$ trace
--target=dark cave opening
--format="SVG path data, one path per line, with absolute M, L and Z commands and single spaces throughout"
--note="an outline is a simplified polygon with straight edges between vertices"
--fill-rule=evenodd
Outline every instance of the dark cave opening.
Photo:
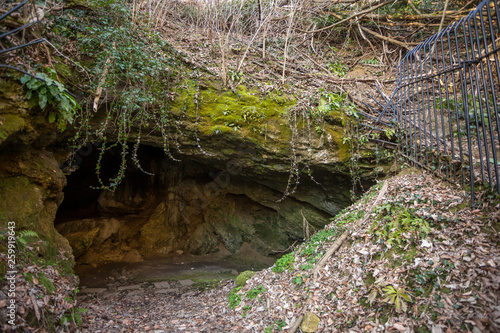
M 121 184 L 113 191 L 97 189 L 96 163 L 99 157 L 99 149 L 86 150 L 75 170 L 67 176 L 67 185 L 64 190 L 65 198 L 58 211 L 55 224 L 58 231 L 69 240 L 78 265 L 76 271 L 94 279 L 96 266 L 105 273 L 122 265 L 135 265 L 138 276 L 151 275 L 146 267 L 151 260 L 163 260 L 165 267 L 175 262 L 194 263 L 200 261 L 205 261 L 230 264 L 232 269 L 267 268 L 280 256 L 290 250 L 291 246 L 304 240 L 304 218 L 314 231 L 321 229 L 335 213 L 345 206 L 343 194 L 338 195 L 339 199 L 331 200 L 332 189 L 339 190 L 339 183 L 346 193 L 349 185 L 338 175 L 330 175 L 322 187 L 307 180 L 301 183 L 302 188 L 293 196 L 280 201 L 283 194 L 279 188 L 284 188 L 288 177 L 287 173 L 262 174 L 262 170 L 247 169 L 239 174 L 229 173 L 223 169 L 216 159 L 185 156 L 178 162 L 173 161 L 159 148 L 141 145 L 138 156 L 142 169 L 152 174 L 145 173 L 129 160 L 126 175 Z M 102 160 L 100 175 L 106 181 L 116 175 L 120 161 L 120 150 L 116 149 L 107 152 Z M 226 164 L 240 163 L 237 159 Z

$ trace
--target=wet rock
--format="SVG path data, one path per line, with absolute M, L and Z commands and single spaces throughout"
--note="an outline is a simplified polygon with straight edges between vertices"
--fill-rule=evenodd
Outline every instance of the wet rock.
M 188 230 L 179 210 L 179 203 L 175 197 L 170 200 L 162 202 L 157 206 L 149 218 L 147 222 L 141 229 L 141 233 L 142 251 L 145 252 L 159 254 L 169 254 L 175 251 L 180 247 L 180 243 L 186 234 Z
M 121 224 L 121 223 L 118 219 L 114 218 L 110 218 L 109 220 L 103 220 L 99 223 L 100 225 L 100 229 L 98 234 L 95 240 L 95 243 L 97 246 L 101 244 L 109 238 L 114 235 L 117 235 L 120 230 Z
M 204 218 L 213 228 L 218 237 L 227 249 L 232 253 L 236 253 L 243 243 L 243 233 L 251 233 L 250 228 L 246 228 L 245 223 L 241 221 L 236 214 L 235 201 L 225 195 L 224 197 L 213 198 L 204 211 Z

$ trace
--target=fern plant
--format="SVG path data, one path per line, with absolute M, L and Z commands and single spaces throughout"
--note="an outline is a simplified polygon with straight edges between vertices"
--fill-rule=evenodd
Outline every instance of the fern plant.
M 26 247 L 29 238 L 39 238 L 38 234 L 34 231 L 30 230 L 23 230 L 19 232 L 16 238 L 17 242 L 22 248 Z

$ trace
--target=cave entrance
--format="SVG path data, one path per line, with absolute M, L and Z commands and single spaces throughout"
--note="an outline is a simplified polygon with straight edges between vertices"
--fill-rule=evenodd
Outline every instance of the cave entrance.
M 146 174 L 132 163 L 128 164 L 126 177 L 115 191 L 96 189 L 99 185 L 95 170 L 99 149 L 87 149 L 79 164 L 67 177 L 67 185 L 64 191 L 65 198 L 58 211 L 55 223 L 57 230 L 70 241 L 77 263 L 76 271 L 85 286 L 102 286 L 107 283 L 148 281 L 190 276 L 201 279 L 218 275 L 222 277 L 248 269 L 261 269 L 269 266 L 292 246 L 304 238 L 304 222 L 312 232 L 327 224 L 330 218 L 344 206 L 342 200 L 331 200 L 328 189 L 315 185 L 300 184 L 305 190 L 278 203 L 283 194 L 277 187 L 285 188 L 288 175 L 284 173 L 252 175 L 252 171 L 236 173 L 234 167 L 228 171 L 219 163 L 211 164 L 209 159 L 182 158 L 180 163 L 170 160 L 161 149 L 144 145 L 138 152 L 142 168 L 152 174 Z M 110 151 L 103 160 L 100 172 L 102 179 L 112 178 L 119 168 L 120 151 Z M 330 183 L 335 184 L 338 193 L 339 178 L 331 178 Z

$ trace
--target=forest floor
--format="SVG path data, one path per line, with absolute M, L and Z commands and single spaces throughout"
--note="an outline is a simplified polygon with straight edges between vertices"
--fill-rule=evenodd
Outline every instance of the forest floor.
M 466 192 L 429 174 L 410 170 L 376 185 L 357 202 L 342 212 L 322 231 L 281 259 L 272 267 L 258 272 L 249 279 L 244 287 L 236 287 L 232 279 L 223 281 L 207 289 L 207 284 L 191 284 L 190 280 L 136 284 L 111 290 L 101 290 L 81 296 L 78 305 L 87 309 L 81 330 L 87 332 L 298 332 L 299 325 L 313 317 L 318 317 L 316 332 L 378 332 L 382 331 L 421 332 L 498 332 L 500 328 L 500 254 L 498 228 L 498 215 L 500 204 L 482 198 L 482 207 L 471 209 Z M 303 325 L 301 331 L 309 331 Z

